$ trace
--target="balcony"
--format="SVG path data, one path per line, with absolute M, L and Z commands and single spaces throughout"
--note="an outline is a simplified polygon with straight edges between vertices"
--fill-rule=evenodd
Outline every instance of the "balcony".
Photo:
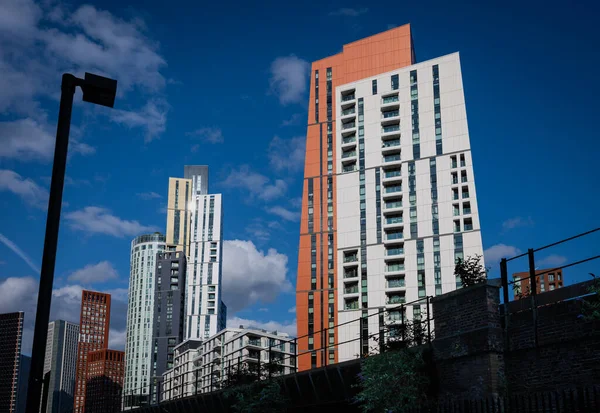
M 384 204 L 384 215 L 389 215 L 389 214 L 402 211 L 403 205 L 401 200 L 395 200 L 393 201 L 386 201 Z
M 404 248 L 390 248 L 385 250 L 385 256 L 388 257 L 395 257 L 397 258 L 399 256 L 404 255 Z
M 394 153 L 392 154 L 384 155 L 382 160 L 384 164 L 389 165 L 399 165 L 401 162 L 401 155 L 398 153 Z
M 396 167 L 396 168 L 384 170 L 383 177 L 383 182 L 401 180 L 401 167 Z
M 391 278 L 387 280 L 386 288 L 390 289 L 401 288 L 405 288 L 405 282 L 404 278 Z
M 344 305 L 344 309 L 347 310 L 356 310 L 359 308 L 359 304 L 358 299 L 354 299 L 356 300 L 347 300 Z
M 353 135 L 349 136 L 342 138 L 342 148 L 347 147 L 355 147 L 356 145 L 356 135 Z
M 406 300 L 404 294 L 390 294 L 387 299 L 386 304 L 390 305 L 394 305 L 405 304 Z
M 344 94 L 341 97 L 341 106 L 343 110 L 344 110 L 356 104 L 356 96 L 354 92 L 350 93 Z
M 399 107 L 399 99 L 398 94 L 393 94 L 395 95 L 384 96 L 382 97 L 381 106 L 381 110 L 385 109 L 389 110 L 390 109 Z
M 466 215 L 470 215 L 471 213 L 471 208 L 468 208 L 464 207 L 463 210 L 463 214 Z
M 395 135 L 399 135 L 400 133 L 400 125 L 398 124 L 393 124 L 395 125 L 384 126 L 382 127 L 381 132 L 382 135 L 388 135 L 386 134 Z
M 342 154 L 342 159 L 352 158 L 356 157 L 357 153 L 355 150 L 352 150 L 348 151 L 343 151 Z
M 398 109 L 394 110 L 382 112 L 381 121 L 382 127 L 383 125 L 398 124 L 400 120 L 400 114 Z
M 250 346 L 258 347 L 262 347 L 262 343 L 261 339 L 249 339 L 247 345 Z
M 358 256 L 357 254 L 353 254 L 351 255 L 344 255 L 343 261 L 344 263 L 344 265 L 354 263 L 358 263 Z
M 344 130 L 351 129 L 356 127 L 356 122 L 353 121 L 351 122 L 342 123 L 342 130 Z
M 345 270 L 344 273 L 344 278 L 354 278 L 358 277 L 358 271 L 357 269 L 354 269 L 350 270 Z
M 384 240 L 384 244 L 402 242 L 403 240 L 403 230 L 394 230 L 392 231 L 386 231 Z
M 356 135 L 356 124 L 355 120 L 350 122 L 342 123 L 341 127 L 341 131 L 342 137 L 353 135 Z
M 359 293 L 359 291 L 358 284 L 353 284 L 355 285 L 345 287 L 344 290 L 344 294 L 355 294 Z
M 356 108 L 354 106 L 347 109 L 341 111 L 341 116 L 340 118 L 342 121 L 347 119 L 351 119 L 355 117 L 356 112 Z
M 347 165 L 343 166 L 342 168 L 342 172 L 345 173 L 356 171 L 356 164 L 354 163 L 355 164 Z

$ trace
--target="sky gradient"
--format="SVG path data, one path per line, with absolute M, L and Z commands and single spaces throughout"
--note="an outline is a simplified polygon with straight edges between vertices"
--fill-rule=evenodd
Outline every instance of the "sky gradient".
M 123 348 L 130 245 L 135 236 L 148 231 L 165 231 L 168 176 L 183 176 L 184 164 L 209 164 L 211 192 L 224 194 L 224 299 L 229 308 L 229 325 L 251 324 L 295 333 L 295 282 L 310 62 L 339 52 L 343 44 L 410 22 L 418 62 L 460 51 L 483 240 L 491 276 L 498 276 L 498 260 L 599 226 L 598 168 L 595 162 L 600 150 L 596 127 L 599 89 L 594 73 L 598 66 L 598 40 L 591 11 L 581 3 L 568 6 L 546 2 L 500 2 L 482 8 L 459 2 L 432 1 L 425 4 L 382 1 L 375 6 L 357 2 L 265 2 L 255 7 L 227 1 L 203 6 L 174 1 L 166 9 L 162 2 L 134 1 L 128 7 L 117 1 L 79 2 L 8 0 L 0 4 L 0 207 L 0 312 L 26 310 L 25 353 L 30 345 L 42 251 L 61 74 L 68 71 L 80 76 L 86 71 L 117 78 L 120 86 L 114 110 L 83 103 L 79 91 L 75 99 L 51 318 L 78 321 L 81 288 L 89 288 L 114 294 L 111 347 Z M 539 267 L 560 265 L 598 254 L 599 233 L 537 254 Z M 567 284 L 588 279 L 588 272 L 599 272 L 597 262 L 564 270 Z M 526 270 L 526 260 L 518 260 L 508 268 L 510 273 Z

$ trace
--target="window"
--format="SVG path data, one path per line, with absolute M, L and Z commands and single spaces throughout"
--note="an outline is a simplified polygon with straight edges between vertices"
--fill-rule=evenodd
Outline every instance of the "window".
M 457 168 L 458 164 L 457 166 L 457 158 L 456 156 L 452 156 L 450 157 L 451 163 L 451 168 Z
M 377 94 L 377 80 L 372 80 L 372 94 L 375 95 Z
M 465 155 L 463 154 L 461 154 L 460 157 L 460 165 L 461 167 L 465 167 L 466 165 L 465 159 Z
M 465 231 L 469 231 L 473 229 L 472 219 L 470 218 L 465 218 L 464 221 L 464 229 Z
M 391 76 L 391 84 L 392 90 L 397 90 L 399 87 L 399 75 L 397 74 Z
M 459 220 L 455 220 L 454 223 L 454 232 L 460 232 L 460 222 Z
M 462 198 L 464 199 L 469 198 L 469 191 L 467 186 L 463 186 L 465 187 L 462 187 Z
M 460 213 L 459 204 L 453 204 L 453 216 L 457 216 L 461 214 Z

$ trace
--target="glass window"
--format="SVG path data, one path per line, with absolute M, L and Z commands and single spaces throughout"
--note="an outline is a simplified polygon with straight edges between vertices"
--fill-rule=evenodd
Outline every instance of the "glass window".
M 392 90 L 397 90 L 399 87 L 399 75 L 397 74 L 391 76 L 391 84 Z
M 372 80 L 372 94 L 375 95 L 377 94 L 377 80 Z

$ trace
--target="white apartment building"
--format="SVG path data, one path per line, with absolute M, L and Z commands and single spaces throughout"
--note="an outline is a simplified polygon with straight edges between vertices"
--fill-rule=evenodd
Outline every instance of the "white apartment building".
M 400 310 L 393 309 L 404 303 L 410 304 L 405 310 L 407 319 L 427 313 L 426 301 L 411 304 L 420 299 L 448 292 L 460 287 L 460 281 L 454 278 L 455 258 L 483 254 L 480 226 L 459 55 L 456 53 L 336 87 L 337 149 L 334 168 L 337 175 L 336 203 L 337 207 L 338 324 L 369 315 L 368 328 L 358 321 L 338 328 L 338 343 L 355 340 L 339 346 L 339 362 L 351 359 L 375 344 L 371 337 L 378 333 L 382 321 L 375 315 L 381 307 L 388 310 L 388 321 L 401 319 Z
M 207 339 L 225 327 L 226 315 L 226 308 L 221 301 L 222 258 L 222 198 L 220 194 L 200 194 L 200 181 L 193 175 L 192 180 L 192 186 L 194 193 L 191 200 L 191 212 L 190 252 L 187 269 L 186 310 L 187 317 L 185 330 L 185 337 L 189 339 Z
M 201 354 L 202 348 L 202 340 L 185 340 L 174 348 L 174 367 L 168 370 L 163 374 L 163 378 L 161 391 L 161 401 L 187 397 L 199 393 L 196 389 L 197 380 L 196 379 L 196 372 L 197 366 L 194 364 Z
M 153 310 L 154 312 L 156 253 L 165 251 L 165 236 L 159 233 L 137 236 L 131 243 L 131 254 L 126 333 L 125 358 L 125 374 L 123 392 L 123 408 L 127 409 L 147 403 L 150 393 L 150 379 L 152 368 L 152 346 Z
M 195 340 L 187 340 L 175 348 L 175 366 L 163 375 L 162 400 L 184 397 L 189 394 L 204 393 L 220 389 L 223 381 L 227 379 L 228 374 L 235 372 L 238 365 L 244 364 L 250 368 L 261 365 L 265 368 L 270 365 L 272 376 L 296 373 L 296 366 L 297 348 L 295 340 L 285 333 L 275 331 L 271 332 L 261 329 L 240 326 L 240 328 L 226 328 L 203 342 Z

